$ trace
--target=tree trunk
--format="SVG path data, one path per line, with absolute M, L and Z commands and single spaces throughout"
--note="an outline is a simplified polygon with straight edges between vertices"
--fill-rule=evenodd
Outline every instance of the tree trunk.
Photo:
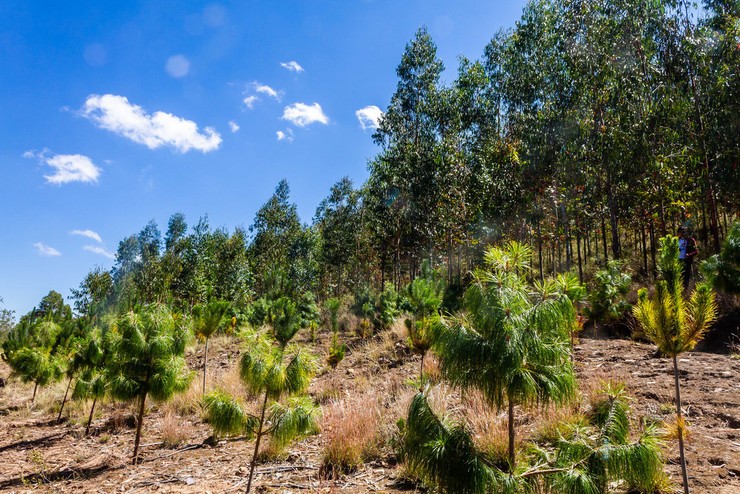
M 509 468 L 509 472 L 513 472 L 515 468 L 515 438 L 514 415 L 514 404 L 511 394 L 508 398 L 508 450 Z
M 609 259 L 607 245 L 606 226 L 604 216 L 602 212 L 601 217 L 601 227 L 603 254 L 604 252 L 604 263 L 605 267 Z
M 540 219 L 538 215 L 537 220 L 537 227 L 538 247 L 539 267 L 540 281 L 544 283 L 543 255 L 542 250 L 543 243 L 541 231 Z
M 578 264 L 579 278 L 579 282 L 583 285 L 583 268 L 582 264 L 581 241 L 581 235 L 579 230 L 576 237 L 577 255 Z
M 91 407 L 85 431 L 85 436 L 89 435 L 89 431 L 93 417 L 95 407 L 97 400 L 97 396 L 95 396 L 93 403 Z
M 32 397 L 31 406 L 31 407 L 35 406 L 35 402 L 37 391 L 38 386 L 38 382 L 35 382 L 35 384 Z
M 145 408 L 146 392 L 141 396 L 140 405 L 138 416 L 136 434 L 135 439 L 133 459 L 132 464 L 138 464 L 138 452 L 142 427 L 143 419 Z
M 261 414 L 257 432 L 254 451 L 250 467 L 250 472 L 246 489 L 246 493 L 249 494 L 251 487 L 254 472 L 256 464 L 257 456 L 262 436 L 262 430 L 265 416 L 266 406 L 268 399 L 268 394 L 269 393 L 265 392 L 265 397 L 263 402 Z
M 70 377 L 68 383 L 62 403 L 60 409 L 57 419 L 57 424 L 61 423 L 61 418 L 63 410 L 65 405 L 72 380 L 72 377 Z
M 202 392 L 202 396 L 204 396 L 206 387 L 206 374 L 207 370 L 208 352 L 208 348 L 209 338 L 206 338 L 205 341 L 204 356 L 203 373 Z
M 681 401 L 679 379 L 677 360 L 677 356 L 673 355 L 674 376 L 676 396 L 676 410 L 678 421 L 678 434 L 680 458 L 684 489 L 684 494 L 689 494 L 689 488 L 687 470 L 685 458 L 684 444 L 683 431 L 682 416 Z

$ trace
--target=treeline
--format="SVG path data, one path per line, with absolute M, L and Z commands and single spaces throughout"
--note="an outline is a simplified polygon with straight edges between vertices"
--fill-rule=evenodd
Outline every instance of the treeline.
M 479 61 L 461 58 L 455 81 L 442 82 L 443 67 L 428 31 L 421 29 L 407 45 L 397 69 L 398 86 L 373 137 L 381 149 L 369 164 L 370 177 L 359 189 L 347 177 L 334 184 L 309 225 L 301 223 L 284 180 L 257 213 L 249 229 L 213 229 L 204 217 L 190 229 L 181 213 L 170 218 L 164 237 L 155 223 L 120 242 L 112 271 L 93 269 L 73 293 L 75 310 L 81 314 L 107 307 L 166 301 L 180 310 L 215 298 L 241 305 L 264 297 L 295 296 L 311 291 L 319 298 L 401 287 L 418 276 L 423 260 L 446 269 L 447 285 L 459 291 L 470 281 L 467 273 L 480 264 L 485 246 L 502 237 L 530 244 L 538 277 L 576 269 L 581 282 L 612 259 L 626 259 L 639 277 L 655 278 L 658 239 L 682 224 L 695 232 L 703 252 L 716 252 L 738 212 L 740 101 L 737 69 L 740 65 L 740 15 L 737 1 L 706 0 L 698 10 L 687 1 L 543 0 L 529 2 L 513 29 L 495 33 Z

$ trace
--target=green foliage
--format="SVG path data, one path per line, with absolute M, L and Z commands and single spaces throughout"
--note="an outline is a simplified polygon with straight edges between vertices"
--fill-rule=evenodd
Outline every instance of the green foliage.
M 279 344 L 283 347 L 290 341 L 301 328 L 302 319 L 297 306 L 293 301 L 286 297 L 281 297 L 272 303 L 270 310 L 270 315 L 272 335 Z
M 224 330 L 230 322 L 228 317 L 230 306 L 229 302 L 222 300 L 214 300 L 204 304 L 199 304 L 193 307 L 192 314 L 193 319 L 192 325 L 195 336 L 200 340 L 205 341 L 218 332 Z
M 478 271 L 475 276 L 475 281 L 467 291 L 465 297 L 466 314 L 456 319 L 439 321 L 431 327 L 432 346 L 440 361 L 443 376 L 454 386 L 479 389 L 489 404 L 498 409 L 509 403 L 510 440 L 509 447 L 509 462 L 514 466 L 513 433 L 513 404 L 531 406 L 565 402 L 572 397 L 575 389 L 575 377 L 569 357 L 567 342 L 574 318 L 573 306 L 566 296 L 538 300 L 532 296 L 525 280 L 531 254 L 526 246 L 512 242 L 504 248 L 492 248 L 486 253 L 487 269 Z
M 347 348 L 345 344 L 340 341 L 337 333 L 333 334 L 327 358 L 327 362 L 333 370 L 338 366 L 338 364 L 344 359 L 346 352 Z
M 392 286 L 389 286 L 379 295 L 376 307 L 376 325 L 382 329 L 388 329 L 399 314 L 398 307 L 398 294 Z
M 435 415 L 423 394 L 419 393 L 413 399 L 409 408 L 407 421 L 401 423 L 401 437 L 399 443 L 399 456 L 406 464 L 410 472 L 422 479 L 424 483 L 436 487 L 439 491 L 452 494 L 486 493 L 494 480 L 494 472 L 484 457 L 476 448 L 469 432 L 463 426 L 446 424 Z
M 316 413 L 305 400 L 290 401 L 286 407 L 278 403 L 282 397 L 296 395 L 305 392 L 316 369 L 314 358 L 289 342 L 300 328 L 300 318 L 295 304 L 289 298 L 280 298 L 272 307 L 272 342 L 258 334 L 253 336 L 249 342 L 248 351 L 243 354 L 240 361 L 240 378 L 247 388 L 252 394 L 264 396 L 260 416 L 257 422 L 255 447 L 251 462 L 247 490 L 250 491 L 257 455 L 262 437 L 266 434 L 271 434 L 277 445 L 284 445 L 297 435 L 305 434 L 313 430 Z M 272 425 L 265 429 L 265 416 L 270 398 L 274 402 L 266 421 Z
M 333 333 L 337 333 L 338 329 L 338 315 L 341 305 L 341 299 L 334 297 L 336 298 L 330 298 L 325 301 L 325 307 L 329 313 L 330 321 L 330 326 Z
M 172 313 L 166 306 L 153 305 L 123 314 L 118 319 L 112 335 L 111 359 L 106 368 L 107 378 L 111 395 L 116 399 L 127 401 L 135 399 L 139 401 L 139 410 L 133 458 L 136 463 L 138 456 L 138 447 L 145 408 L 145 400 L 149 396 L 158 401 L 166 401 L 175 394 L 186 390 L 192 378 L 184 359 L 184 350 L 188 335 L 188 328 L 182 316 Z
M 667 355 L 674 356 L 694 348 L 716 318 L 717 311 L 713 293 L 710 286 L 705 283 L 698 284 L 688 300 L 684 298 L 680 263 L 678 259 L 678 239 L 670 235 L 661 240 L 660 262 L 659 266 L 662 278 L 657 282 L 655 297 L 651 300 L 646 289 L 640 289 L 638 293 L 638 302 L 633 311 L 646 337 L 658 346 L 659 351 Z
M 257 426 L 258 418 L 247 413 L 243 404 L 235 398 L 222 390 L 216 390 L 206 395 L 203 400 L 206 421 L 210 424 L 217 436 L 242 435 L 252 435 Z
M 740 294 L 740 222 L 735 222 L 731 227 L 723 244 L 721 252 L 704 261 L 700 267 L 701 271 L 713 286 L 718 290 L 733 294 Z
M 631 281 L 631 277 L 623 270 L 623 263 L 613 260 L 607 263 L 606 269 L 598 271 L 595 275 L 592 289 L 588 297 L 589 306 L 586 312 L 590 319 L 604 323 L 612 322 L 618 320 L 630 307 L 624 297 L 628 293 Z
M 671 356 L 673 363 L 677 421 L 682 422 L 682 416 L 677 355 L 694 348 L 716 318 L 716 306 L 711 288 L 707 283 L 698 283 L 687 301 L 683 295 L 682 267 L 678 258 L 678 239 L 671 234 L 661 239 L 661 246 L 659 268 L 662 279 L 658 280 L 654 299 L 650 299 L 645 288 L 640 289 L 638 293 L 638 304 L 633 308 L 633 313 L 647 338 L 653 342 L 663 354 Z M 683 430 L 679 426 L 678 431 L 680 458 L 685 493 L 689 492 L 687 467 L 685 462 Z
M 631 441 L 629 407 L 623 385 L 606 383 L 600 395 L 594 402 L 590 415 L 557 425 L 555 434 L 525 446 L 525 456 L 516 469 L 509 472 L 501 471 L 489 457 L 478 449 L 470 432 L 464 427 L 439 418 L 431 408 L 424 393 L 417 394 L 410 405 L 407 420 L 399 422 L 400 435 L 397 446 L 398 454 L 413 474 L 417 476 L 427 485 L 441 492 L 458 493 L 492 492 L 511 493 L 545 492 L 583 494 L 609 492 L 610 483 L 624 481 L 631 492 L 655 493 L 665 482 L 659 432 L 654 426 L 648 426 L 639 433 L 636 441 Z
M 274 402 L 268 410 L 268 421 L 270 425 L 269 434 L 274 445 L 281 449 L 298 437 L 318 433 L 318 421 L 321 411 L 320 407 L 315 405 L 309 396 L 294 396 L 288 398 L 287 403 Z

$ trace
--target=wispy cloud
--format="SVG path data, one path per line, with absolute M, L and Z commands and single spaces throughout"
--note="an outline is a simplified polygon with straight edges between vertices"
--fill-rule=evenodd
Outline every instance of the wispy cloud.
M 233 121 L 229 121 L 228 124 L 232 133 L 235 133 L 239 131 L 240 129 L 240 127 L 235 121 L 231 120 Z
M 302 103 L 295 103 L 284 108 L 282 119 L 287 120 L 296 126 L 303 127 L 316 123 L 320 123 L 326 125 L 329 123 L 329 118 L 323 111 L 319 103 L 314 103 L 310 105 Z
M 356 111 L 355 114 L 363 130 L 372 129 L 377 129 L 383 114 L 382 110 L 378 107 L 374 105 L 370 105 Z
M 68 155 L 50 155 L 47 150 L 38 153 L 34 151 L 27 151 L 23 153 L 23 157 L 28 158 L 38 158 L 40 162 L 44 163 L 53 169 L 53 173 L 49 175 L 43 175 L 47 182 L 59 185 L 72 182 L 96 183 L 101 173 L 101 169 L 95 165 L 89 157 L 80 154 Z
M 286 129 L 286 131 L 278 131 L 276 132 L 277 140 L 280 141 L 292 142 L 294 140 L 293 135 L 293 131 L 290 129 Z
M 283 62 L 279 64 L 286 69 L 293 72 L 299 73 L 304 72 L 304 68 L 295 61 L 291 61 L 287 62 Z
M 82 236 L 90 239 L 94 240 L 99 243 L 102 243 L 102 240 L 100 236 L 97 232 L 87 229 L 85 230 L 72 230 L 69 234 Z
M 40 256 L 53 257 L 62 256 L 61 252 L 54 248 L 46 245 L 41 242 L 38 242 L 33 244 Z
M 99 127 L 123 136 L 137 143 L 143 144 L 152 149 L 168 146 L 182 153 L 195 149 L 205 153 L 218 149 L 222 141 L 220 136 L 212 127 L 206 127 L 201 134 L 196 123 L 171 114 L 159 111 L 149 114 L 139 106 L 130 103 L 126 97 L 110 94 L 89 96 L 80 112 L 83 116 L 95 122 Z
M 282 95 L 282 93 L 276 90 L 269 86 L 258 82 L 254 82 L 253 85 L 254 90 L 258 93 L 264 94 L 280 102 Z
M 243 100 L 243 102 L 248 109 L 253 109 L 255 103 L 260 100 L 257 96 L 251 95 L 250 96 L 246 96 Z
M 190 61 L 183 55 L 180 54 L 169 57 L 166 62 L 165 67 L 166 72 L 173 78 L 181 78 L 186 76 L 189 72 L 190 66 Z
M 112 260 L 116 257 L 114 253 L 110 252 L 103 248 L 99 246 L 89 245 L 85 245 L 83 248 L 84 250 L 103 256 Z

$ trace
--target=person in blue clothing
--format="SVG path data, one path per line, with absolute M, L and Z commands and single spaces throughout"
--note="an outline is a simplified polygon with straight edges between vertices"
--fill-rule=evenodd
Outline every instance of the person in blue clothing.
M 698 250 L 696 241 L 693 237 L 689 235 L 685 227 L 679 227 L 677 234 L 678 235 L 679 253 L 679 259 L 682 263 L 683 267 L 683 283 L 684 289 L 688 288 L 691 276 L 693 259 L 698 254 Z

